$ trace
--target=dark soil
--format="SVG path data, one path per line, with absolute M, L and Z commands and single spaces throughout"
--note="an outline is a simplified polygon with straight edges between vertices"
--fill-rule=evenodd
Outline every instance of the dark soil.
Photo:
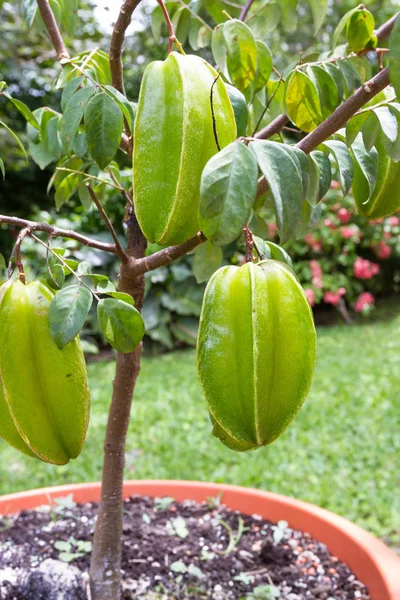
M 369 600 L 368 590 L 337 557 L 331 555 L 327 547 L 313 539 L 308 533 L 290 529 L 283 521 L 277 525 L 256 516 L 251 517 L 229 510 L 214 498 L 208 503 L 199 504 L 192 501 L 177 503 L 169 499 L 152 499 L 135 496 L 125 501 L 124 515 L 122 567 L 124 586 L 122 598 L 173 599 L 206 599 L 223 600 L 244 598 L 266 600 L 277 598 L 284 600 Z M 51 509 L 45 507 L 32 511 L 23 511 L 17 516 L 0 518 L 0 600 L 43 600 L 57 599 L 80 600 L 86 597 L 87 576 L 77 572 L 87 572 L 90 558 L 90 542 L 92 538 L 97 504 L 75 505 L 70 497 Z M 43 564 L 59 567 L 68 575 L 78 573 L 79 589 L 67 592 L 52 593 L 49 586 L 41 592 Z M 60 540 L 70 543 L 60 547 Z

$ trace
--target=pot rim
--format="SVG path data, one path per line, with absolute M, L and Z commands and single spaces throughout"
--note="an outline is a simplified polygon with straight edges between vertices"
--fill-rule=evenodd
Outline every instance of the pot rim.
M 179 480 L 125 480 L 124 485 L 124 499 L 135 493 L 155 497 L 168 495 L 179 501 L 186 499 L 201 501 L 223 492 L 222 502 L 232 509 L 249 514 L 257 514 L 272 521 L 286 520 L 290 527 L 308 532 L 319 541 L 326 544 L 331 552 L 348 565 L 359 579 L 368 586 L 372 600 L 400 600 L 400 558 L 378 539 L 360 527 L 340 516 L 327 510 L 306 502 L 272 492 L 264 491 L 235 485 Z M 71 484 L 37 489 L 0 496 L 0 514 L 12 514 L 24 509 L 32 509 L 44 504 L 50 504 L 55 498 L 73 494 L 75 502 L 99 501 L 101 486 L 100 482 L 95 483 Z

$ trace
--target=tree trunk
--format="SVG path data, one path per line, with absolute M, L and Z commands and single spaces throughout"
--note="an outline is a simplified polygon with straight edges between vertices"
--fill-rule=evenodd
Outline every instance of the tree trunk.
M 130 418 L 130 413 L 134 389 L 140 368 L 141 344 L 134 352 L 127 354 L 117 353 L 115 378 L 113 384 L 113 394 L 108 419 L 104 448 L 104 456 L 101 497 L 95 530 L 90 572 L 90 583 L 92 600 L 116 600 L 120 598 L 121 541 L 122 537 L 123 505 L 122 495 L 125 460 L 125 441 Z M 144 276 L 134 277 L 132 273 L 134 259 L 143 257 L 145 253 L 146 243 L 130 208 L 125 222 L 128 228 L 128 245 L 129 263 L 121 265 L 118 289 L 134 296 L 136 309 L 141 310 L 144 294 Z

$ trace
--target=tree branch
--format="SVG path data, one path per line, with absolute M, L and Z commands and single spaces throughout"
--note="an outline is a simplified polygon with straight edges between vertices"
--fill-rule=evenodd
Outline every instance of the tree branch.
M 93 189 L 89 183 L 86 184 L 87 189 L 93 201 L 100 213 L 115 243 L 116 253 L 119 257 L 123 263 L 128 261 L 128 257 L 127 253 L 121 244 L 113 226 L 105 210 L 100 201 L 97 197 Z
M 395 15 L 379 27 L 375 32 L 376 35 L 378 39 L 378 43 L 388 38 L 390 35 L 396 20 L 400 13 L 398 11 Z
M 125 33 L 131 22 L 133 12 L 141 1 L 139 0 L 126 0 L 121 7 L 119 15 L 113 29 L 110 45 L 109 60 L 113 87 L 125 95 L 124 81 L 123 76 L 123 66 L 122 59 L 123 45 L 125 37 Z
M 254 1 L 255 0 L 247 0 L 247 1 L 242 10 L 240 14 L 239 19 L 240 21 L 244 21 Z
M 46 233 L 53 237 L 61 237 L 75 240 L 85 246 L 111 253 L 117 254 L 117 247 L 113 244 L 107 243 L 92 239 L 71 230 L 64 229 L 53 226 L 46 223 L 32 221 L 15 217 L 0 215 L 0 224 L 5 223 L 20 228 L 28 228 L 30 232 L 41 231 Z
M 254 135 L 254 138 L 259 139 L 267 139 L 280 132 L 283 128 L 289 121 L 288 117 L 284 114 L 281 114 L 272 121 L 264 128 Z
M 149 256 L 136 260 L 133 269 L 134 275 L 142 274 L 146 272 L 154 270 L 159 267 L 167 265 L 191 251 L 199 245 L 208 239 L 200 231 L 196 235 L 180 245 L 168 247 Z
M 70 57 L 69 53 L 65 45 L 57 24 L 53 13 L 48 0 L 37 0 L 38 7 L 42 18 L 45 25 L 51 41 L 53 46 L 57 53 L 57 58 L 59 62 L 63 59 L 69 59 Z

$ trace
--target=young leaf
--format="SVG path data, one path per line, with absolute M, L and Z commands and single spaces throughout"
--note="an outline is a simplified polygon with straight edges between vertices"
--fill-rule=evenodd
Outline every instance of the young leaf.
M 202 283 L 208 280 L 211 276 L 221 265 L 223 258 L 223 252 L 221 248 L 211 243 L 210 241 L 206 241 L 205 243 L 198 245 L 194 252 L 193 267 L 193 273 L 196 279 L 197 283 Z
M 91 86 L 89 87 L 83 87 L 71 96 L 66 106 L 61 122 L 60 130 L 61 140 L 66 152 L 69 154 L 71 152 L 76 133 L 84 114 L 86 106 L 95 91 L 95 87 Z
M 119 147 L 123 128 L 123 115 L 117 103 L 105 93 L 100 93 L 90 99 L 85 110 L 85 129 L 87 138 L 87 142 L 90 153 L 100 169 L 104 169 L 111 161 L 114 157 Z
M 75 338 L 83 326 L 92 303 L 93 298 L 91 292 L 83 286 L 73 285 L 65 288 L 58 292 L 54 297 L 51 303 L 49 313 L 49 325 L 51 335 L 58 348 L 62 349 L 71 341 Z
M 245 96 L 236 88 L 228 84 L 225 84 L 232 106 L 234 112 L 237 129 L 237 133 L 238 137 L 245 136 L 247 130 L 248 112 L 246 100 Z
M 205 236 L 219 246 L 227 245 L 239 237 L 247 221 L 256 196 L 258 175 L 257 161 L 252 153 L 242 142 L 233 142 L 209 160 L 202 173 L 200 191 L 199 225 Z
M 284 148 L 278 143 L 267 141 L 258 141 L 249 143 L 249 147 L 256 157 L 259 166 L 269 185 L 270 192 L 273 199 L 276 217 L 279 229 L 281 243 L 285 243 L 290 237 L 294 231 L 300 219 L 303 199 L 303 181 L 296 162 Z
M 293 264 L 291 259 L 289 255 L 283 248 L 278 245 L 274 243 L 269 241 L 265 241 L 258 237 L 253 235 L 253 240 L 256 247 L 257 252 L 261 258 L 267 259 L 271 259 L 286 263 L 293 269 Z
M 316 87 L 310 78 L 300 70 L 296 70 L 286 79 L 285 90 L 285 102 L 287 114 L 290 119 L 297 127 L 303 131 L 308 132 L 312 131 L 323 119 L 321 106 Z
M 338 165 L 341 185 L 342 186 L 343 196 L 347 195 L 351 187 L 354 176 L 354 172 L 353 163 L 347 146 L 342 142 L 334 140 L 330 140 L 324 143 L 324 145 L 334 157 Z
M 118 352 L 125 353 L 132 352 L 138 345 L 144 336 L 145 330 L 144 322 L 140 313 L 131 305 L 121 300 L 112 298 L 107 298 L 98 302 L 98 318 L 101 329 L 106 339 Z

